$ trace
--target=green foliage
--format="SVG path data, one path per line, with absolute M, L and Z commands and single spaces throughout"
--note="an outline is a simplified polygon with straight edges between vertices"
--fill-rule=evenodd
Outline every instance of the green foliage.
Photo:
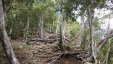
M 88 7 L 93 8 L 98 8 L 96 9 L 104 8 L 105 2 L 105 0 L 94 0 L 93 4 L 91 1 L 93 0 L 59 0 L 59 2 L 55 0 L 56 1 L 50 0 L 11 0 L 9 3 L 9 0 L 7 0 L 6 5 L 6 15 L 6 28 L 9 35 L 14 39 L 24 37 L 25 32 L 25 28 L 27 24 L 27 20 L 29 17 L 30 21 L 29 24 L 28 37 L 29 39 L 33 36 L 37 34 L 38 28 L 41 28 L 37 25 L 39 25 L 40 18 L 43 18 L 43 26 L 44 26 L 43 30 L 46 32 L 50 32 L 52 24 L 54 24 L 54 31 L 58 31 L 60 30 L 56 28 L 59 28 L 59 22 L 58 18 L 59 14 L 58 14 L 61 9 L 63 10 L 63 16 L 64 16 L 67 15 L 65 16 L 67 17 L 63 17 L 66 22 L 64 22 L 65 24 L 65 29 L 66 27 L 65 33 L 68 33 L 70 38 L 72 38 L 77 35 L 80 30 L 80 26 L 79 22 L 76 21 L 76 17 L 77 18 L 83 14 L 87 12 L 86 11 Z M 103 19 L 101 21 L 110 16 L 108 15 L 106 15 L 101 18 L 96 17 L 94 18 L 92 24 L 93 22 L 93 27 L 95 31 L 99 30 L 99 32 L 101 27 L 100 24 L 103 23 L 99 21 L 99 19 Z M 82 34 L 84 43 L 87 43 L 89 38 L 89 32 L 88 28 L 85 27 L 84 33 L 83 36 Z M 102 50 L 99 56 L 99 58 L 101 61 L 104 57 L 108 49 L 108 44 L 106 44 L 106 45 Z M 99 42 L 100 40 L 100 38 L 94 34 L 94 38 L 95 42 Z M 68 43 L 65 47 L 69 49 L 71 45 L 69 44 Z M 62 5 L 64 6 L 60 9 L 59 10 L 59 5 L 63 4 Z M 110 62 L 113 62 L 113 58 L 111 57 L 110 58 Z M 110 55 L 111 56 L 113 56 L 113 55 L 111 52 Z M 3 55 L 2 55 L 3 57 L 5 56 Z M 75 21 L 77 22 L 72 22 Z M 98 35 L 97 33 L 96 35 Z M 1 55 L 0 57 L 1 59 Z
M 113 38 L 111 38 L 111 40 L 110 38 L 108 43 L 107 41 L 106 46 L 105 44 L 99 55 L 99 60 L 103 61 L 105 58 L 108 51 L 109 46 L 109 41 L 110 42 L 111 42 L 110 46 L 111 48 L 113 43 L 112 42 Z M 108 62 L 108 64 L 111 64 L 113 61 L 113 56 L 112 47 L 109 53 Z
M 13 38 L 19 38 L 24 36 L 26 24 L 27 24 L 27 18 L 31 19 L 28 21 L 30 21 L 29 30 L 29 35 L 33 35 L 37 33 L 37 31 L 36 33 L 38 27 L 39 21 L 39 20 L 42 16 L 44 19 L 43 18 L 44 24 L 44 28 L 47 29 L 51 24 L 53 20 L 52 21 L 53 16 L 55 21 L 56 19 L 56 17 L 54 8 L 53 4 L 54 5 L 53 1 L 49 0 L 35 0 L 37 1 L 29 0 L 25 1 L 27 0 L 16 0 L 18 1 L 13 1 L 11 2 L 9 12 L 7 14 L 6 28 L 8 33 L 11 37 L 11 38 L 15 39 Z M 10 31 L 12 31 L 11 33 L 10 35 Z M 45 25 L 48 24 L 50 25 Z
M 99 55 L 99 59 L 102 61 L 105 57 L 108 49 L 108 44 L 106 44 L 106 45 L 101 51 Z
M 56 12 L 58 11 L 58 4 L 59 2 L 55 2 L 52 0 L 12 0 L 8 3 L 6 4 L 10 6 L 5 7 L 10 9 L 5 9 L 9 12 L 7 12 L 7 16 L 6 27 L 9 34 L 12 28 L 12 33 L 10 35 L 14 38 L 16 38 L 23 37 L 24 31 L 25 33 L 25 28 L 27 20 L 27 18 L 30 18 L 30 23 L 29 34 L 33 35 L 34 34 L 36 33 L 38 26 L 39 20 L 42 16 L 44 19 L 43 18 L 44 24 L 44 28 L 45 30 L 46 28 L 47 32 L 52 24 L 53 18 L 54 16 L 54 22 L 55 20 L 54 25 L 55 25 L 54 27 L 56 30 L 57 20 L 57 16 Z M 78 0 L 61 0 L 63 1 L 59 0 L 63 3 L 64 7 L 63 8 L 65 15 L 66 13 L 66 17 L 65 20 L 72 19 L 70 20 L 75 21 L 77 16 L 80 15 L 81 15 L 85 12 L 86 8 L 87 5 L 88 7 L 90 2 L 91 4 L 91 1 L 89 0 L 82 0 L 84 1 Z M 76 34 L 79 30 L 79 24 L 77 23 L 71 22 L 73 23 L 69 22 L 68 25 L 68 29 L 70 30 L 69 32 L 73 38 L 74 35 L 75 37 L 75 32 Z M 92 6 L 96 8 L 96 7 L 100 7 L 104 6 L 105 1 L 103 0 L 96 0 L 96 2 L 92 3 Z M 99 26 L 98 22 L 93 22 L 94 26 L 99 27 Z M 72 12 L 74 11 L 78 11 L 78 13 Z
M 82 13 L 86 13 L 85 12 L 87 8 L 87 7 L 91 6 L 93 8 L 103 8 L 105 3 L 105 0 L 95 0 L 93 3 L 92 0 L 65 0 L 64 4 L 64 8 L 66 15 L 66 17 L 72 19 L 72 20 L 76 20 L 76 16 L 77 18 L 78 16 L 84 14 Z M 75 11 L 78 13 L 73 12 Z
M 64 45 L 64 47 L 66 50 L 70 50 L 72 45 L 69 43 L 68 43 Z
M 0 64 L 8 64 L 8 62 L 4 53 L 4 51 L 0 43 Z
M 72 20 L 69 20 L 66 26 L 69 31 L 69 32 L 71 35 L 71 37 L 75 37 L 73 36 L 77 35 L 78 32 L 80 28 L 80 26 L 78 22 L 72 22 Z

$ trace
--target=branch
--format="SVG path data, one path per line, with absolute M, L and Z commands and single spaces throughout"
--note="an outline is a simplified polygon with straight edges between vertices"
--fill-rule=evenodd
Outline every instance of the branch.
M 111 46 L 111 41 L 109 39 L 109 46 L 107 47 L 109 47 L 105 57 L 102 63 L 103 64 L 105 63 L 106 60 L 106 64 L 108 64 L 108 60 L 111 48 L 110 44 Z
M 102 48 L 107 42 L 109 39 L 113 37 L 113 34 L 111 29 L 111 33 L 110 31 L 109 36 L 104 39 L 103 39 L 100 41 L 98 46 L 97 47 L 97 51 L 99 54 L 99 52 Z

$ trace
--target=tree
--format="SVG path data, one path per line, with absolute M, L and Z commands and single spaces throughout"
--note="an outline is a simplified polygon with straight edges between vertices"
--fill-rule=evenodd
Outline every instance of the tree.
M 60 39 L 58 45 L 61 50 L 64 51 L 63 42 L 64 44 L 64 8 L 63 1 L 58 0 L 57 3 L 58 1 L 58 8 L 60 13 L 59 18 L 60 23 L 59 27 L 60 35 L 59 33 Z
M 97 51 L 93 36 L 93 32 L 92 34 L 93 30 L 93 26 L 92 22 L 93 24 L 94 13 L 94 9 L 99 8 L 100 9 L 101 7 L 102 9 L 105 3 L 105 0 L 82 0 L 84 1 L 78 0 L 67 0 L 67 1 L 64 6 L 65 6 L 65 9 L 64 9 L 66 13 L 67 18 L 71 18 L 73 21 L 73 19 L 76 20 L 76 17 L 81 16 L 83 18 L 83 15 L 86 14 L 86 16 L 87 20 L 84 22 L 84 26 L 82 30 L 82 28 L 81 26 L 81 31 L 82 31 L 84 32 L 81 32 L 81 40 L 82 40 L 81 45 L 84 49 L 82 50 L 86 50 L 89 51 L 90 55 L 92 55 L 95 59 L 96 61 L 97 55 L 96 49 Z M 78 13 L 73 12 L 73 11 L 77 11 Z M 82 20 L 82 24 L 83 26 L 83 19 Z M 87 50 L 86 48 L 87 46 Z M 83 30 L 84 29 L 84 31 Z
M 30 20 L 27 14 L 26 23 L 25 32 L 24 36 L 25 40 L 25 42 L 28 42 L 28 38 L 29 32 L 29 24 Z
M 10 42 L 5 28 L 5 21 L 4 16 L 3 7 L 2 0 L 0 0 L 0 40 L 2 41 L 2 45 L 4 49 L 5 53 L 10 64 L 20 64 L 16 58 L 14 53 Z

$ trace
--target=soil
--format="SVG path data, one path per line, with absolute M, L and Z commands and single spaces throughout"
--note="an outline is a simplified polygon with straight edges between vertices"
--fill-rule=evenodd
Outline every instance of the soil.
M 62 53 L 59 49 L 57 45 L 59 43 L 57 42 L 51 43 L 37 42 L 31 42 L 28 44 L 27 44 L 24 42 L 20 40 L 11 40 L 11 43 L 14 50 L 14 52 L 16 56 L 20 63 L 21 64 L 50 64 L 52 62 L 62 54 Z M 74 56 L 70 56 L 68 55 L 67 57 L 67 54 L 65 58 L 65 56 L 61 56 L 63 57 L 58 59 L 59 61 L 56 63 L 54 64 L 77 64 L 75 61 L 78 61 L 78 63 L 81 63 L 81 60 L 77 59 L 72 60 L 74 59 L 72 57 Z M 66 52 L 65 53 L 71 52 L 69 53 L 77 52 L 77 50 L 79 51 L 80 50 L 76 48 L 78 47 L 75 47 L 76 44 L 69 44 L 71 45 L 66 44 L 68 45 L 66 49 L 65 47 Z
M 53 60 L 51 59 L 58 55 L 56 51 L 54 54 L 53 47 L 55 47 L 55 45 L 51 44 L 46 44 L 42 42 L 39 42 L 35 44 L 32 44 L 26 45 L 26 43 L 19 40 L 18 41 L 16 40 L 17 41 L 14 40 L 12 41 L 10 42 L 12 42 L 12 46 L 17 57 L 20 62 L 20 64 L 45 64 L 49 63 L 49 61 Z
M 12 46 L 17 57 L 20 63 L 21 64 L 47 64 L 51 62 L 61 54 L 63 53 L 59 50 L 58 49 L 57 43 L 51 43 L 37 42 L 30 42 L 29 46 L 28 44 L 27 46 L 26 43 L 20 40 L 12 40 L 11 43 L 12 41 Z M 74 47 L 70 49 L 67 49 L 67 52 L 74 52 L 76 49 Z

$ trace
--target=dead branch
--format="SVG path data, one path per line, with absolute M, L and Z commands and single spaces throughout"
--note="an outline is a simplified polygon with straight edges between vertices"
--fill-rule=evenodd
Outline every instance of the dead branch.
M 65 37 L 65 40 L 69 41 L 67 42 L 72 42 L 69 38 Z
M 80 35 L 80 33 L 78 34 L 74 37 L 71 39 L 73 41 L 79 37 Z

